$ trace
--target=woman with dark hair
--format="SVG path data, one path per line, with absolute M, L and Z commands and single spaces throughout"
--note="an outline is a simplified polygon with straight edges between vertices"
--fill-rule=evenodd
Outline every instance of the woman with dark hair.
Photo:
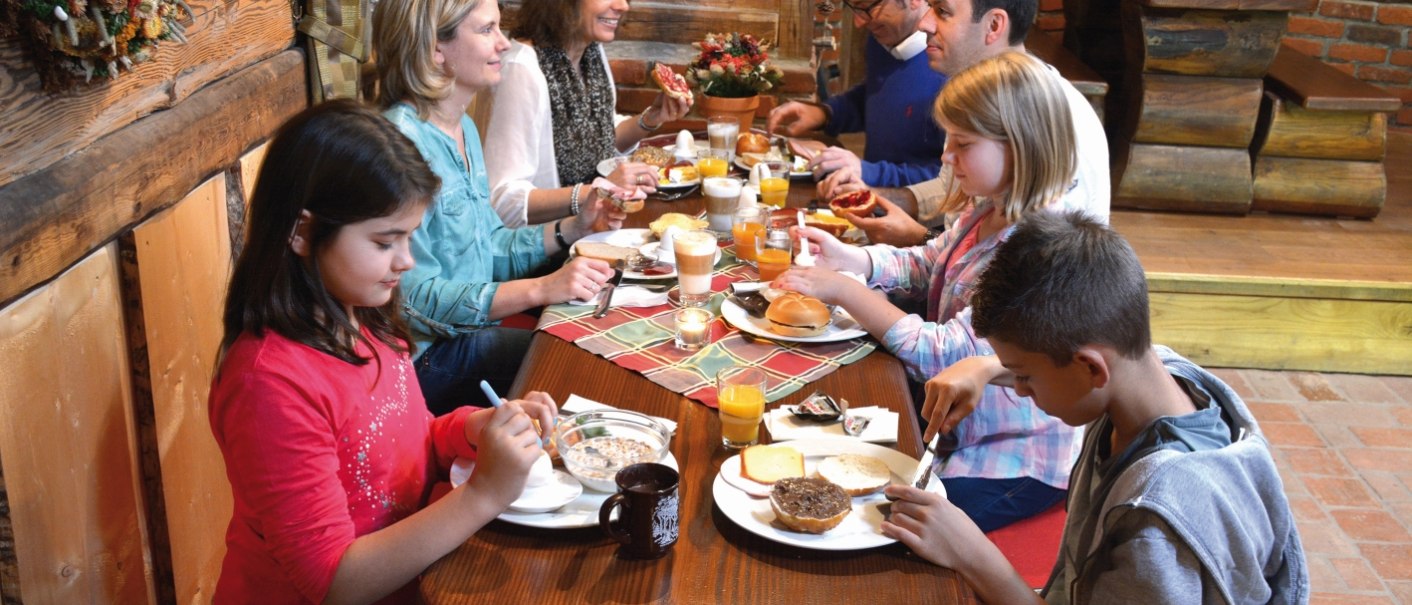
M 490 0 L 380 0 L 373 19 L 382 105 L 386 115 L 415 145 L 444 184 L 411 241 L 417 265 L 403 280 L 408 299 L 404 308 L 413 331 L 417 375 L 429 408 L 438 415 L 466 403 L 488 404 L 476 384 L 487 379 L 498 392 L 507 392 L 529 345 L 531 331 L 498 326 L 501 318 L 545 305 L 594 298 L 613 271 L 604 261 L 580 257 L 539 278 L 572 242 L 592 232 L 620 227 L 625 215 L 605 197 L 587 195 L 581 213 L 541 226 L 507 228 L 490 206 L 486 164 L 476 126 L 465 113 L 472 97 L 500 80 L 501 55 L 510 44 L 501 33 L 498 6 Z
M 491 98 L 478 101 L 472 113 L 484 129 L 493 205 L 507 225 L 534 224 L 578 213 L 591 191 L 584 185 L 596 177 L 599 162 L 632 149 L 644 137 L 690 111 L 691 102 L 658 95 L 653 104 L 637 117 L 617 116 L 614 83 L 602 45 L 614 40 L 621 21 L 629 11 L 628 0 L 523 0 L 509 50 L 505 54 L 502 81 L 491 89 Z M 608 178 L 621 187 L 655 188 L 659 178 L 655 167 L 640 163 L 621 163 Z
M 234 510 L 226 536 L 226 553 L 213 600 L 217 603 L 417 602 L 412 579 L 503 511 L 522 490 L 531 464 L 540 454 L 540 438 L 526 411 L 546 423 L 555 413 L 554 403 L 541 392 L 492 410 L 465 408 L 436 419 L 425 410 L 408 355 L 408 334 L 399 317 L 398 280 L 413 264 L 408 241 L 440 184 L 411 142 L 376 112 L 347 100 L 313 106 L 288 122 L 272 139 L 251 202 L 249 241 L 236 262 L 226 300 L 221 360 L 210 392 L 209 418 L 232 488 Z M 445 479 L 456 456 L 477 457 L 477 475 L 436 502 L 427 503 L 431 483 Z

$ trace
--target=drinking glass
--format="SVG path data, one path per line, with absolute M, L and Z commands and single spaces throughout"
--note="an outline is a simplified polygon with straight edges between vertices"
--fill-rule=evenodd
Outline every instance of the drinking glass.
M 759 207 L 741 207 L 736 212 L 733 219 L 732 234 L 737 258 L 743 262 L 754 265 L 756 261 L 756 252 L 759 245 L 756 240 L 764 234 L 766 221 L 768 217 L 765 210 Z
M 705 199 L 706 212 L 710 230 L 716 233 L 723 239 L 729 239 L 732 226 L 732 218 L 737 208 L 743 185 L 743 180 L 730 177 L 712 177 L 702 179 L 701 190 Z
M 763 418 L 765 403 L 766 375 L 761 369 L 742 366 L 733 366 L 717 373 L 718 408 L 722 431 L 722 444 L 729 449 L 738 449 L 759 443 L 759 426 Z
M 772 282 L 776 277 L 790 268 L 792 261 L 792 250 L 793 242 L 787 228 L 770 228 L 765 231 L 764 237 L 757 238 L 757 246 L 756 259 L 761 282 Z
M 740 122 L 733 116 L 718 116 L 708 116 L 707 125 L 707 131 L 710 148 L 727 152 L 727 157 L 733 159 L 740 128 Z
M 770 175 L 769 177 L 761 178 L 759 183 L 761 199 L 761 203 L 776 208 L 782 208 L 786 205 L 789 189 L 790 164 L 782 161 L 768 160 L 760 163 L 767 167 Z
M 697 169 L 701 178 L 716 177 L 725 177 L 729 171 L 729 155 L 725 150 L 702 149 L 697 151 Z
M 711 294 L 711 280 L 717 248 L 717 238 L 711 231 L 697 229 L 676 235 L 673 242 L 673 248 L 678 274 L 680 301 L 683 307 L 698 307 L 705 306 Z
M 673 316 L 675 332 L 675 346 L 680 349 L 691 351 L 699 350 L 710 342 L 710 324 L 712 319 L 711 312 L 702 308 L 689 308 L 678 309 Z

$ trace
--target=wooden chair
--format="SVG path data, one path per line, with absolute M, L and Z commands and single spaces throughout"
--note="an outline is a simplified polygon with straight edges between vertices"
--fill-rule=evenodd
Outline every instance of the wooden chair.
M 1259 210 L 1367 218 L 1376 217 L 1384 204 L 1387 187 L 1383 161 L 1386 150 L 1387 113 L 1400 109 L 1400 99 L 1287 46 L 1281 46 L 1265 78 L 1266 92 L 1255 142 L 1254 189 L 1252 210 Z

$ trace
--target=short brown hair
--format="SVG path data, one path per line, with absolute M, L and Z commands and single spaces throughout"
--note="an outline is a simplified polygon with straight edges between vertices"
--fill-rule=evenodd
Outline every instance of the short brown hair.
M 999 246 L 983 274 L 970 301 L 972 326 L 977 336 L 1007 342 L 1027 351 L 1045 354 L 1061 367 L 1067 365 L 1081 346 L 1101 343 L 1115 348 L 1122 356 L 1136 360 L 1151 348 L 1149 305 L 1145 273 L 1134 251 L 1123 237 L 1082 211 L 1052 212 L 1036 212 L 1022 219 L 1007 240 Z

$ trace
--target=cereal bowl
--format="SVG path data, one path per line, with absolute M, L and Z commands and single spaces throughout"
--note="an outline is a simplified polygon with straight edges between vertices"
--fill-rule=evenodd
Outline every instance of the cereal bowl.
M 594 410 L 560 417 L 554 432 L 554 442 L 566 469 L 588 489 L 603 492 L 616 492 L 615 476 L 618 471 L 631 464 L 647 462 L 661 462 L 669 449 L 670 433 L 662 424 L 645 415 L 625 410 Z

